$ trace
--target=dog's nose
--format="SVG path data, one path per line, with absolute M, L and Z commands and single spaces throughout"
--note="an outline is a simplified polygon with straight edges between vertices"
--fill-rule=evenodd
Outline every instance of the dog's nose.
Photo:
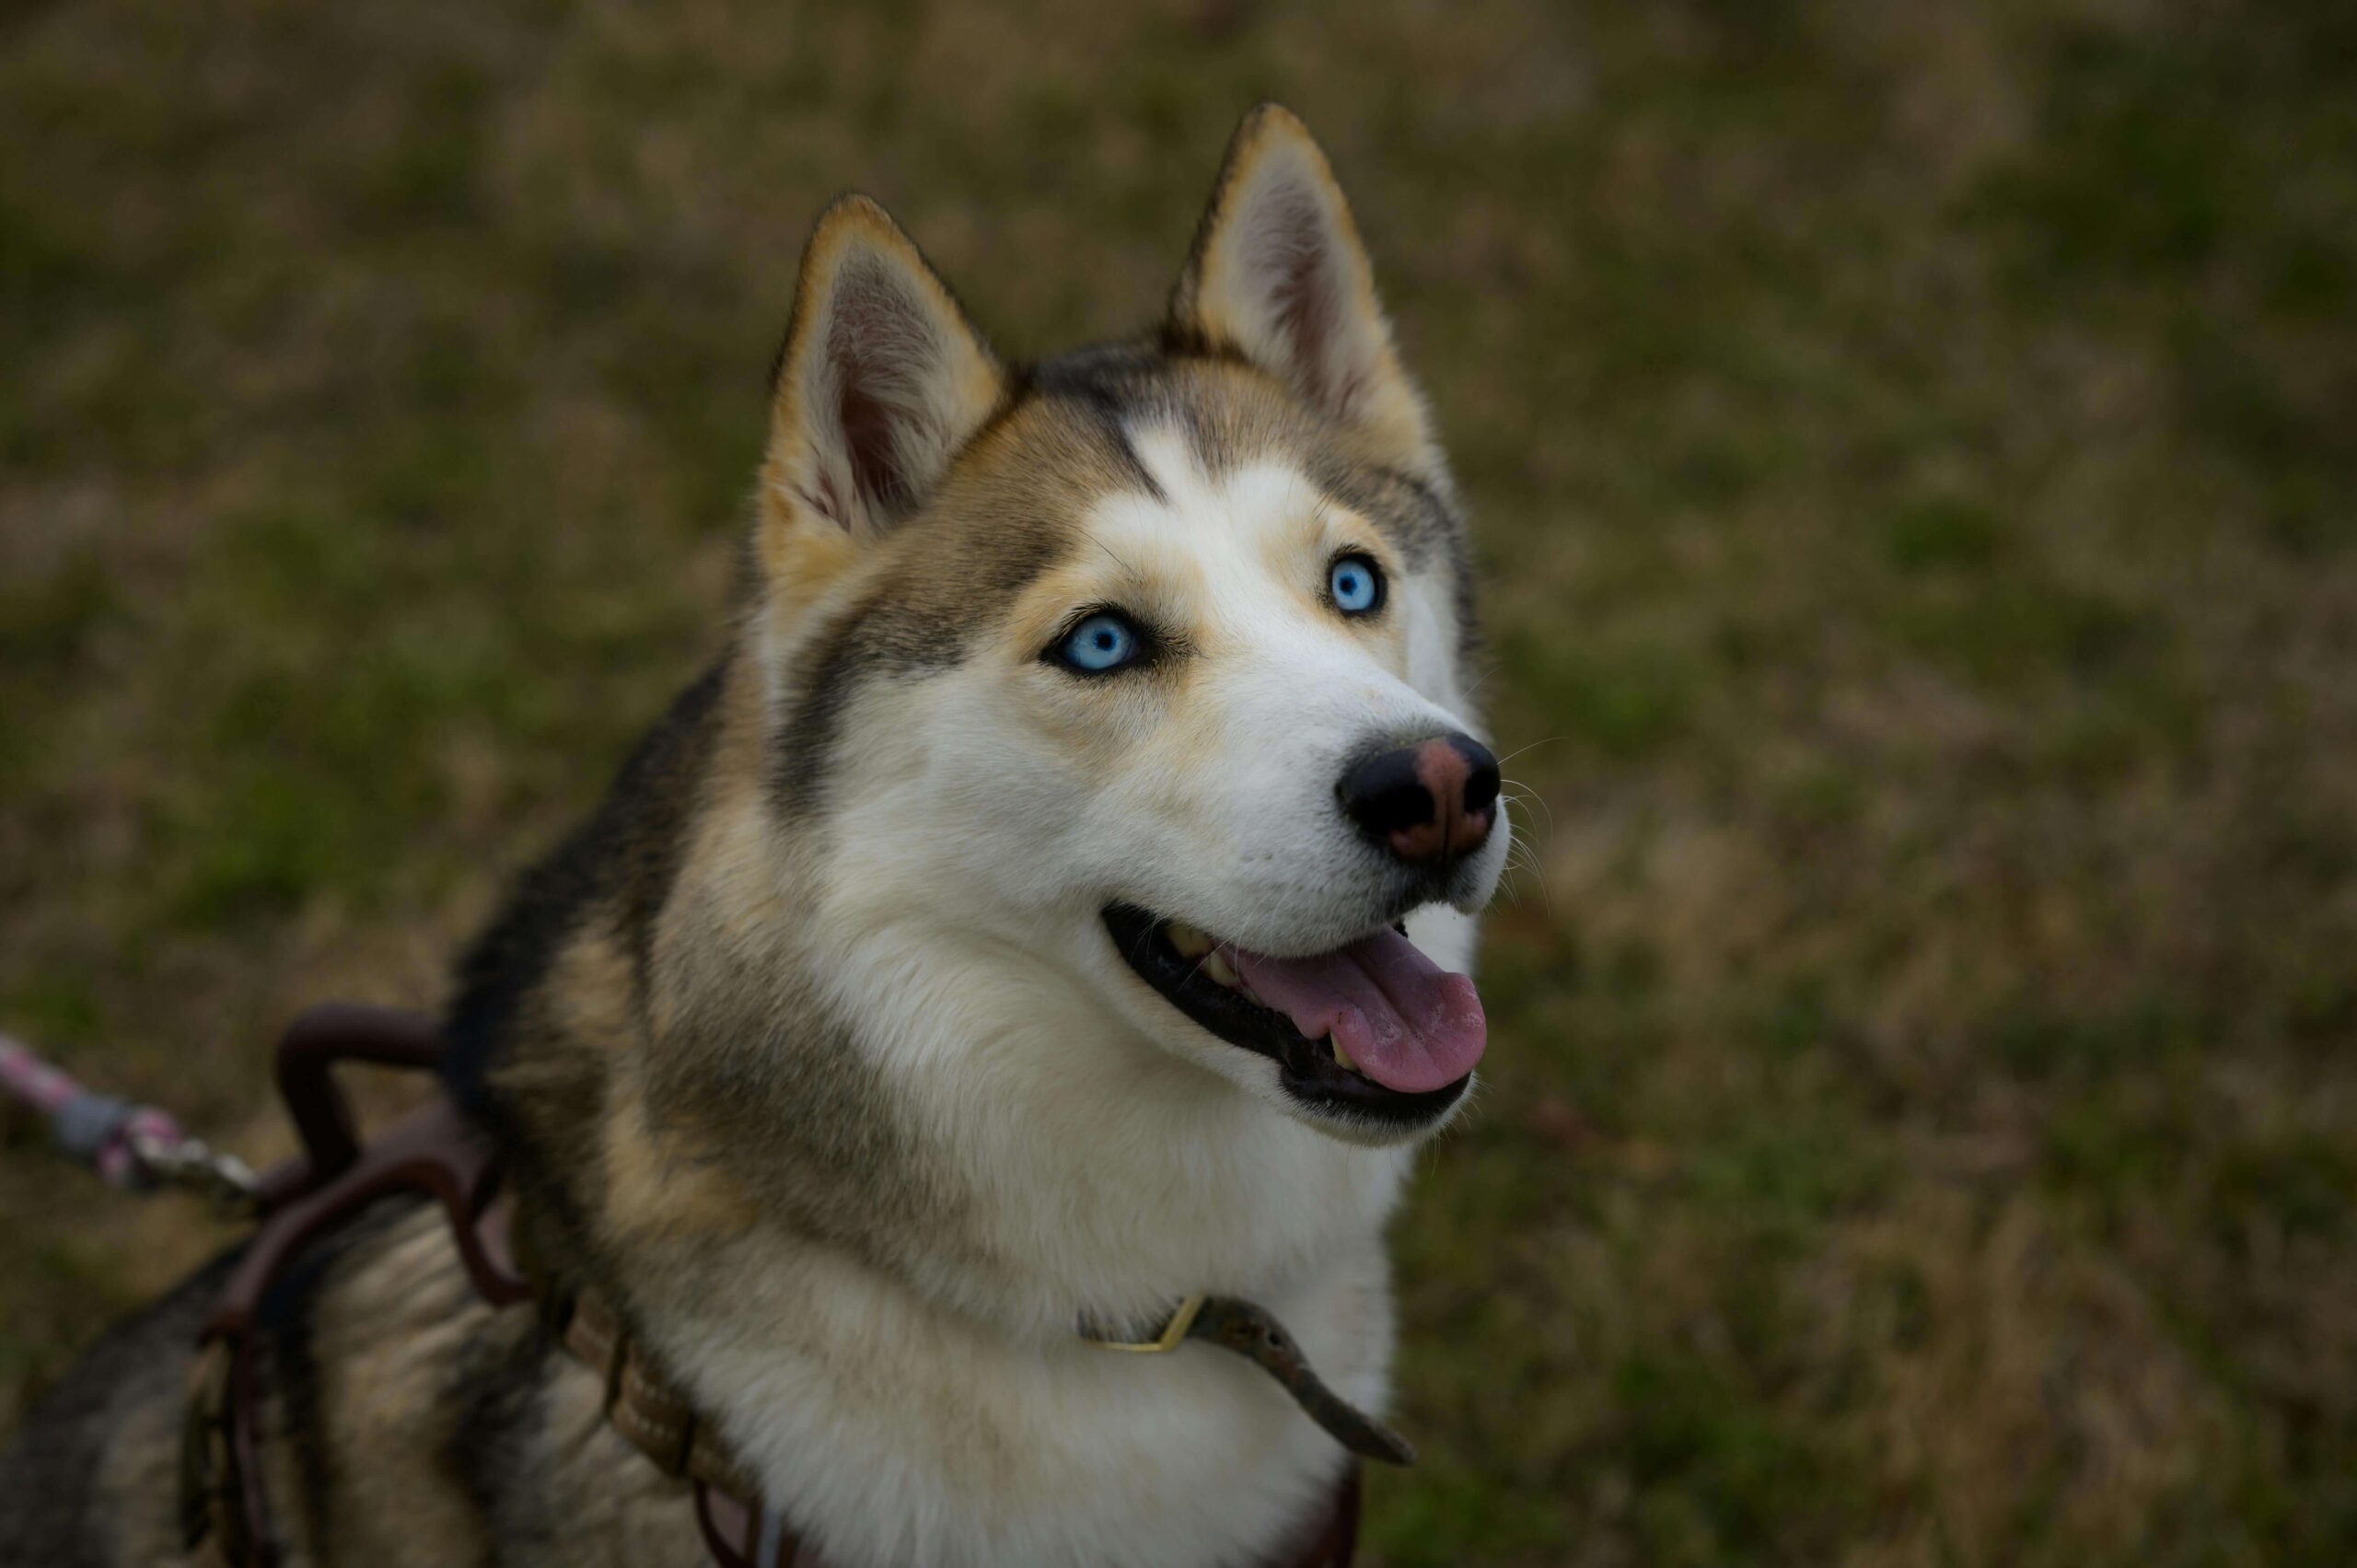
M 1368 837 L 1405 861 L 1419 864 L 1443 863 L 1470 854 L 1484 842 L 1492 827 L 1501 781 L 1497 761 L 1481 743 L 1462 733 L 1434 738 L 1367 757 L 1348 768 L 1337 787 L 1342 808 Z

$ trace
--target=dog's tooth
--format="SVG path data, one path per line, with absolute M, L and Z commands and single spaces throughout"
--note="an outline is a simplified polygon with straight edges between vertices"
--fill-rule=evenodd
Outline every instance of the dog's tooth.
M 1347 1071 L 1356 1072 L 1357 1068 L 1353 1061 L 1345 1049 L 1338 1035 L 1329 1035 L 1329 1040 L 1331 1051 L 1337 1063 Z
M 1214 944 L 1207 935 L 1193 926 L 1172 921 L 1167 929 L 1167 936 L 1173 947 L 1183 957 L 1196 959 L 1212 951 Z
M 1225 953 L 1213 949 L 1202 959 L 1202 970 L 1217 982 L 1231 989 L 1237 987 L 1240 979 Z

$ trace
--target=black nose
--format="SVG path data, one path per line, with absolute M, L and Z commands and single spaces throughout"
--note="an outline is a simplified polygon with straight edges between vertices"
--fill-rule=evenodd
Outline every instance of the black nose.
M 1453 734 L 1376 753 L 1351 765 L 1338 784 L 1338 795 L 1345 812 L 1369 838 L 1407 862 L 1441 863 L 1470 854 L 1484 842 L 1492 825 L 1501 780 L 1496 758 L 1478 741 L 1464 734 Z

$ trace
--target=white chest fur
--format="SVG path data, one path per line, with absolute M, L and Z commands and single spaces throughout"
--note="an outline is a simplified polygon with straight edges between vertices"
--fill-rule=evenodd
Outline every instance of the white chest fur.
M 842 1260 L 819 1257 L 777 1269 L 761 1283 L 764 1305 L 786 1308 L 767 1333 L 742 1334 L 707 1324 L 691 1381 L 775 1501 L 830 1563 L 970 1565 L 1138 1564 L 1193 1568 L 1253 1561 L 1325 1494 L 1345 1457 L 1262 1372 L 1238 1357 L 1197 1342 L 1161 1355 L 1120 1355 L 1067 1337 L 1046 1342 L 1015 1342 L 887 1284 Z M 1392 1342 L 1381 1256 L 1371 1249 L 1268 1305 L 1288 1321 L 1322 1373 L 1353 1402 L 1378 1408 Z

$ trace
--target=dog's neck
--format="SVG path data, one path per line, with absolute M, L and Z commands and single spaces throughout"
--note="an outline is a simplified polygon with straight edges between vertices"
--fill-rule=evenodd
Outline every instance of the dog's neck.
M 1156 1315 L 1193 1291 L 1280 1295 L 1329 1255 L 1373 1244 L 1395 1200 L 1407 1156 L 1344 1145 L 1253 1100 L 1229 1083 L 1155 1048 L 1056 968 L 999 935 L 959 924 L 924 897 L 815 900 L 790 938 L 767 947 L 749 943 L 741 884 L 691 875 L 700 860 L 747 865 L 741 841 L 760 829 L 712 822 L 656 945 L 647 1084 L 651 1127 L 733 1129 L 702 1160 L 735 1172 L 754 1210 L 790 1237 L 830 1244 L 938 1301 L 1024 1334 L 1067 1333 L 1082 1315 L 1128 1321 Z

